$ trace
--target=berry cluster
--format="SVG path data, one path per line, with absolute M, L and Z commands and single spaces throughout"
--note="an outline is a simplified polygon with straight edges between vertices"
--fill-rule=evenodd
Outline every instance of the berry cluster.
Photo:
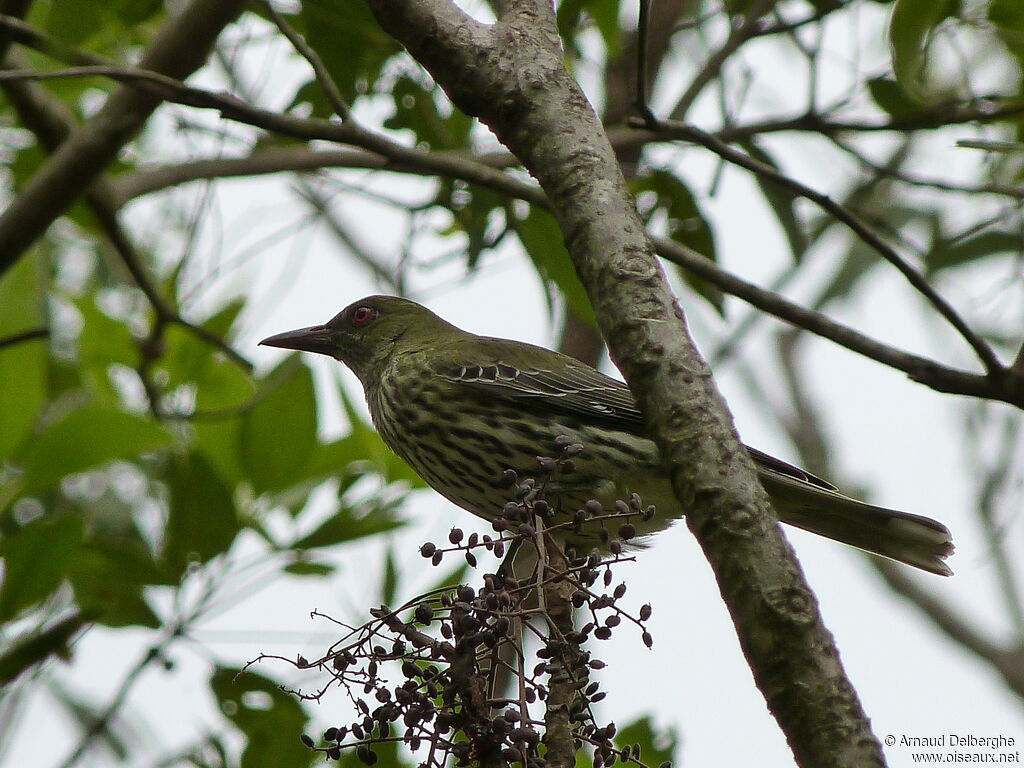
M 638 748 L 614 745 L 615 723 L 597 724 L 593 706 L 607 695 L 589 675 L 606 665 L 582 646 L 591 638 L 606 641 L 623 621 L 637 625 L 648 648 L 654 641 L 645 626 L 652 608 L 645 604 L 635 617 L 617 604 L 628 590 L 624 582 L 611 589 L 613 566 L 632 557 L 623 554 L 622 543 L 635 538 L 634 517 L 649 518 L 654 508 L 643 509 L 639 497 L 616 503 L 616 510 L 606 512 L 596 500 L 565 522 L 544 497 L 551 476 L 574 471 L 573 459 L 584 447 L 559 437 L 557 457 L 539 457 L 538 478 L 522 478 L 510 470 L 504 476 L 513 498 L 493 521 L 494 537 L 452 529 L 446 547 L 424 542 L 419 553 L 438 565 L 447 553 L 461 552 L 472 568 L 483 551 L 506 561 L 493 573 L 484 573 L 477 588 L 465 584 L 424 595 L 394 611 L 384 606 L 370 611 L 372 620 L 352 630 L 317 661 L 299 660 L 299 666 L 324 668 L 332 678 L 313 698 L 319 699 L 329 687 L 340 686 L 354 704 L 354 719 L 324 732 L 320 746 L 304 734 L 303 742 L 335 760 L 350 748 L 364 764 L 374 765 L 381 745 L 399 741 L 422 758 L 422 768 L 467 764 L 545 766 L 558 749 L 572 753 L 591 744 L 595 768 L 621 761 L 643 766 Z M 597 530 L 606 555 L 596 548 L 584 556 L 562 547 L 563 533 L 585 526 Z M 516 579 L 511 561 L 525 548 L 532 549 L 538 566 L 530 576 Z M 582 612 L 587 620 L 577 630 L 573 618 Z M 564 734 L 565 744 L 554 744 L 555 734 Z

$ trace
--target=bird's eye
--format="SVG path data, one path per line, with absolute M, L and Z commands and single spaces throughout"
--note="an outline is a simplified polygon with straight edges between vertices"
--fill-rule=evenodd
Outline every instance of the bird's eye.
M 362 306 L 355 309 L 352 316 L 353 325 L 360 326 L 365 325 L 375 319 L 379 314 L 378 310 L 366 306 Z

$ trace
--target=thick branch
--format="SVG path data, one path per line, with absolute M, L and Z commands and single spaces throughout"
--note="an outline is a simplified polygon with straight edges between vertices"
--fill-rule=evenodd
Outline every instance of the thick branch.
M 161 102 L 160 98 L 136 88 L 124 87 L 117 90 L 94 117 L 77 129 L 31 180 L 0 217 L 0 274 L 4 273 L 20 256 L 68 207 L 115 158 L 123 146 L 131 139 Z M 235 18 L 245 5 L 244 0 L 195 0 L 178 15 L 170 20 L 145 52 L 140 63 L 141 67 L 179 78 L 187 77 L 203 64 L 219 32 Z
M 370 0 L 370 7 L 385 30 L 403 43 L 463 111 L 480 117 L 523 162 L 547 193 L 577 270 L 593 304 L 612 353 L 638 399 L 671 472 L 674 487 L 689 524 L 711 562 L 756 680 L 802 766 L 883 765 L 883 757 L 849 681 L 845 677 L 832 638 L 822 623 L 815 599 L 773 517 L 749 459 L 741 448 L 726 407 L 692 341 L 627 190 L 610 143 L 575 81 L 565 72 L 551 8 L 547 3 L 509 0 L 500 6 L 500 21 L 487 30 L 461 16 L 447 0 Z
M 201 326 L 190 322 L 180 315 L 178 309 L 165 300 L 150 277 L 137 250 L 120 224 L 109 180 L 102 173 L 84 192 L 85 200 L 96 218 L 109 243 L 136 284 L 150 303 L 157 318 L 156 328 L 162 329 L 168 323 L 178 323 L 209 344 L 221 350 L 247 371 L 252 365 L 224 340 Z M 0 83 L 23 124 L 34 133 L 42 147 L 52 154 L 57 151 L 74 131 L 75 125 L 74 119 L 57 99 L 34 83 L 15 80 Z M 13 52 L 8 58 L 18 58 Z
M 423 163 L 397 162 L 382 154 L 361 149 L 316 150 L 305 147 L 286 146 L 261 149 L 247 156 L 197 160 L 175 165 L 144 167 L 111 180 L 115 201 L 121 206 L 136 198 L 174 186 L 201 180 L 253 176 L 283 172 L 311 173 L 327 168 L 349 168 L 382 170 L 435 177 L 439 172 L 427 168 Z M 445 155 L 453 160 L 480 165 L 499 170 L 510 166 L 510 159 L 518 164 L 511 155 L 504 153 L 479 154 L 471 156 L 467 153 L 433 153 Z

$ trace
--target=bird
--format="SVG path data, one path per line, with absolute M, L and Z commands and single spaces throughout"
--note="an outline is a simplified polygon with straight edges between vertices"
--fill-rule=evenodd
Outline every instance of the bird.
M 644 516 L 635 526 L 637 543 L 683 516 L 659 453 L 631 391 L 623 383 L 567 355 L 519 341 L 477 335 L 454 326 L 420 304 L 404 298 L 374 294 L 354 302 L 324 324 L 279 333 L 262 340 L 261 345 L 330 356 L 349 367 L 362 384 L 372 422 L 386 445 L 408 463 L 430 487 L 463 509 L 493 522 L 510 501 L 509 477 L 537 477 L 539 460 L 554 442 L 583 446 L 570 473 L 552 473 L 544 480 L 545 502 L 567 515 L 599 502 L 602 509 L 614 509 L 617 500 L 640 498 L 644 505 L 653 505 L 658 513 Z M 834 485 L 795 466 L 745 445 L 780 521 L 825 537 L 938 575 L 953 575 L 945 560 L 953 551 L 951 533 L 942 523 L 923 516 L 876 506 L 843 495 Z M 599 532 L 576 524 L 571 547 L 608 544 Z

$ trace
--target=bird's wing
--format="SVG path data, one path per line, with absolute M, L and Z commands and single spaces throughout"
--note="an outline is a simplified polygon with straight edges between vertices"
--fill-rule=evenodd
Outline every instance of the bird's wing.
M 779 475 L 830 491 L 838 491 L 837 487 L 826 481 L 787 462 L 781 460 L 750 446 L 745 446 L 759 471 L 760 472 L 772 475 Z
M 533 406 L 549 412 L 582 418 L 589 422 L 610 428 L 643 435 L 645 428 L 642 416 L 627 386 L 591 368 L 581 365 L 560 365 L 557 371 L 536 366 L 520 367 L 504 363 L 494 363 L 485 365 L 450 365 L 436 372 L 450 381 L 457 382 L 486 392 L 497 398 L 517 400 L 531 399 Z
M 623 383 L 582 364 L 560 365 L 558 371 L 536 367 L 519 367 L 504 363 L 450 365 L 436 372 L 450 381 L 466 385 L 488 393 L 497 398 L 531 399 L 533 407 L 549 412 L 582 418 L 590 423 L 643 436 L 647 433 L 643 417 L 628 387 Z M 795 466 L 749 446 L 745 446 L 760 473 L 785 477 L 830 491 L 837 491 L 835 486 Z

